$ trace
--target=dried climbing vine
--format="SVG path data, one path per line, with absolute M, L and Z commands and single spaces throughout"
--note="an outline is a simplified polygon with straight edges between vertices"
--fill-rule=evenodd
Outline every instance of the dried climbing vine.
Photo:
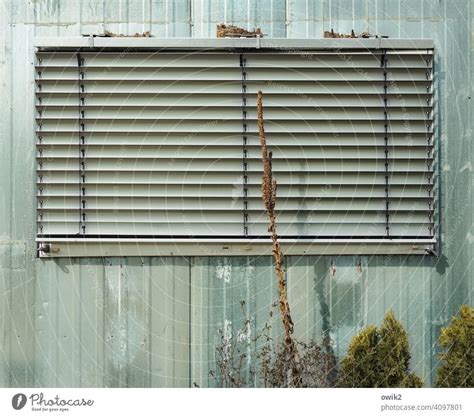
M 287 295 L 286 284 L 284 278 L 284 256 L 278 239 L 275 209 L 277 186 L 277 180 L 273 178 L 272 163 L 272 152 L 269 152 L 267 148 L 263 117 L 262 92 L 259 90 L 257 101 L 258 125 L 260 142 L 262 153 L 263 171 L 261 188 L 263 201 L 268 214 L 269 222 L 268 230 L 271 234 L 273 244 L 272 249 L 278 281 L 279 301 L 279 309 L 285 333 L 284 346 L 284 353 L 288 364 L 287 373 L 287 378 L 288 386 L 299 386 L 300 375 L 299 358 L 298 350 L 292 335 L 294 326 L 291 316 Z

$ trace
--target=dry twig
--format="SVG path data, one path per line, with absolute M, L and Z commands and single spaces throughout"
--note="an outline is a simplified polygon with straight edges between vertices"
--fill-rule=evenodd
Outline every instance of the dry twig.
M 104 33 L 104 37 L 151 37 L 151 35 L 150 31 L 146 31 L 142 33 L 137 32 L 133 35 L 125 35 L 121 33 L 116 33 L 109 31 L 106 30 Z
M 220 23 L 222 24 L 217 25 L 217 37 L 220 38 L 232 37 L 236 37 L 241 38 L 239 37 L 253 38 L 259 36 L 264 36 L 260 28 L 257 28 L 253 31 L 249 31 L 240 27 L 232 25 L 227 25 Z

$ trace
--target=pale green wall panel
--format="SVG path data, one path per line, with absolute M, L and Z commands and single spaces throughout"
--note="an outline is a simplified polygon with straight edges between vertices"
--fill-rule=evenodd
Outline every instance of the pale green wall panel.
M 247 381 L 251 381 L 250 371 L 256 369 L 255 351 L 263 342 L 254 338 L 267 324 L 272 325 L 271 336 L 276 337 L 280 329 L 279 320 L 271 319 L 270 311 L 278 312 L 271 305 L 278 300 L 276 277 L 271 267 L 271 259 L 267 257 L 200 257 L 193 259 L 191 266 L 191 361 L 192 370 L 191 383 L 200 386 L 216 386 L 216 381 L 209 372 L 217 373 L 215 346 L 221 346 L 225 343 L 229 343 L 235 348 L 240 348 L 242 352 L 246 352 L 250 362 L 244 364 L 243 369 Z M 240 338 L 240 342 L 235 341 Z
M 237 1 L 227 0 L 192 0 L 193 37 L 216 37 L 216 26 L 221 23 L 229 25 L 236 25 L 251 30 L 255 28 L 260 27 L 265 35 L 272 37 L 286 37 L 286 7 L 285 0 L 241 0 Z
M 473 7 L 468 0 L 449 3 L 429 0 L 318 0 L 213 1 L 209 0 L 90 0 L 76 1 L 68 0 L 0 1 L 0 95 L 3 101 L 0 116 L 0 350 L 0 386 L 58 386 L 65 387 L 140 386 L 213 386 L 208 370 L 214 369 L 216 331 L 230 321 L 235 329 L 249 316 L 253 334 L 267 322 L 271 305 L 277 298 L 276 280 L 270 257 L 168 258 L 120 258 L 44 261 L 35 258 L 35 164 L 33 54 L 33 36 L 79 36 L 107 30 L 127 34 L 149 30 L 156 36 L 214 37 L 216 23 L 225 22 L 251 28 L 259 26 L 272 37 L 322 37 L 325 30 L 368 32 L 400 37 L 433 37 L 435 41 L 436 117 L 441 185 L 442 243 L 439 260 L 429 257 L 294 257 L 286 259 L 289 295 L 298 338 L 320 337 L 328 327 L 337 353 L 342 355 L 353 334 L 368 323 L 380 323 L 387 309 L 392 308 L 409 330 L 413 369 L 431 384 L 436 364 L 436 340 L 441 326 L 445 325 L 461 303 L 474 304 L 472 197 L 473 174 L 472 99 Z M 277 320 L 273 321 L 275 335 L 279 332 Z M 249 347 L 253 359 L 255 343 Z
M 188 387 L 190 383 L 190 302 L 190 259 L 177 258 L 151 258 L 150 263 L 150 291 L 148 305 L 150 320 L 149 332 L 150 344 L 150 386 L 177 387 Z

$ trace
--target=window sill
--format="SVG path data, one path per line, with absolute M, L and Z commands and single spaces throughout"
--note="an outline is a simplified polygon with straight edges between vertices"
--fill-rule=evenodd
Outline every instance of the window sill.
M 38 238 L 38 257 L 43 258 L 72 257 L 150 256 L 270 256 L 272 252 L 272 244 L 270 239 L 230 239 L 226 241 L 222 239 L 192 239 L 188 238 L 164 239 L 141 239 L 81 238 L 77 239 L 47 238 Z M 419 239 L 415 240 L 397 239 L 380 239 L 376 240 L 362 239 L 280 239 L 284 255 L 425 255 L 432 252 L 436 239 Z

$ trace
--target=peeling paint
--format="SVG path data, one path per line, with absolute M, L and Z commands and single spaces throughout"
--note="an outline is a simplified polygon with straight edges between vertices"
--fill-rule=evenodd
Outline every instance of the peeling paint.
M 223 260 L 218 260 L 218 262 L 216 268 L 216 275 L 217 279 L 223 280 L 225 283 L 229 283 L 231 279 L 232 271 L 232 265 L 228 262 L 227 258 L 223 258 Z
M 249 342 L 251 341 L 251 337 L 252 333 L 251 324 L 253 318 L 249 318 L 251 319 L 245 322 L 244 328 L 239 330 L 236 335 L 237 341 L 241 343 L 246 341 Z

